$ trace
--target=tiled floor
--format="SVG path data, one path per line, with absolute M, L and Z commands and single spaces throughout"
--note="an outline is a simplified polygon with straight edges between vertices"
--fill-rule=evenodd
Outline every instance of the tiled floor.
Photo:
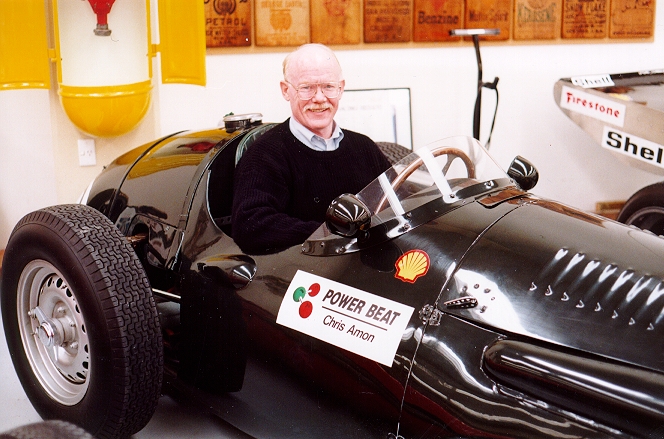
M 28 400 L 22 388 L 14 371 L 4 335 L 4 330 L 0 339 L 0 399 L 3 410 L 0 410 L 0 431 L 4 431 L 25 424 L 40 421 L 41 419 Z

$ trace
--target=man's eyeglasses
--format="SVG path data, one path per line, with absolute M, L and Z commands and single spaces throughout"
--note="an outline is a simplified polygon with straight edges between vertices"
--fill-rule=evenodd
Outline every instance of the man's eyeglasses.
M 319 87 L 324 95 L 325 96 L 330 99 L 337 98 L 341 92 L 341 82 L 327 82 L 325 83 L 321 83 L 313 84 L 305 83 L 298 86 L 288 83 L 296 89 L 298 98 L 302 100 L 311 100 L 316 94 Z

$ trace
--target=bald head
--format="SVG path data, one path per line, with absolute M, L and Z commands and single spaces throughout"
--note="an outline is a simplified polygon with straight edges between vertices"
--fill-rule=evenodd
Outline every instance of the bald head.
M 312 69 L 324 70 L 336 77 L 335 81 L 339 81 L 343 80 L 341 67 L 333 51 L 327 47 L 321 44 L 312 43 L 303 45 L 288 55 L 283 62 L 283 68 L 284 80 L 292 83 L 296 76 L 300 76 L 300 74 Z
M 325 46 L 320 44 L 307 44 L 300 47 L 286 57 L 283 64 L 284 79 L 280 84 L 283 97 L 290 103 L 293 118 L 313 133 L 325 139 L 329 139 L 334 129 L 334 118 L 345 86 L 339 62 L 333 52 Z M 315 95 L 299 94 L 298 90 L 304 87 L 315 90 Z M 323 85 L 334 88 L 338 93 L 331 93 L 325 94 Z

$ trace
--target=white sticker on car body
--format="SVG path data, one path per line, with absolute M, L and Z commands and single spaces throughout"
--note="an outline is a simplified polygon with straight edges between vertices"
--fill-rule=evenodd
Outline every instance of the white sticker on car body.
M 623 128 L 626 110 L 626 106 L 608 99 L 604 98 L 579 90 L 563 85 L 560 100 L 560 107 L 581 114 L 621 127 Z
M 409 306 L 303 271 L 298 271 L 292 280 L 279 308 L 277 323 L 349 351 L 387 366 L 392 365 L 398 347 L 414 309 Z
M 605 125 L 603 132 L 601 146 L 612 151 L 620 153 L 624 155 L 659 167 L 664 169 L 664 146 L 639 137 Z
M 609 74 L 604 74 L 600 75 L 590 75 L 584 76 L 572 77 L 571 80 L 574 85 L 580 86 L 584 88 L 592 88 L 614 86 L 615 84 Z

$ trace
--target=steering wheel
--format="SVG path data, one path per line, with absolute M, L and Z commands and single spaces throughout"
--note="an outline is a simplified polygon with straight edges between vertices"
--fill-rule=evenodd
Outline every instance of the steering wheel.
M 454 159 L 458 158 L 462 160 L 467 172 L 468 178 L 475 178 L 475 168 L 474 164 L 468 156 L 460 149 L 449 147 L 441 147 L 430 150 L 434 158 L 443 155 L 448 155 L 449 157 L 442 170 L 444 175 L 446 174 Z M 422 158 L 420 156 L 401 171 L 391 184 L 392 188 L 396 192 L 406 180 L 411 175 L 424 163 Z M 376 208 L 376 213 L 382 210 L 387 200 L 387 196 L 385 194 Z

